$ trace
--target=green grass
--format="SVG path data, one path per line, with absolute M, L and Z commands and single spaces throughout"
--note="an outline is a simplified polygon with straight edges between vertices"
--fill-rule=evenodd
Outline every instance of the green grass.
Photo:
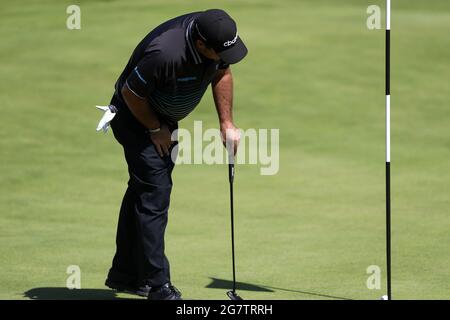
M 385 280 L 381 290 L 366 289 L 366 267 L 379 264 L 385 276 L 384 202 L 384 32 L 365 29 L 366 7 L 371 4 L 384 5 L 384 1 L 339 0 L 277 1 L 216 1 L 213 6 L 225 8 L 235 17 L 250 51 L 247 60 L 233 68 L 235 79 L 235 121 L 243 128 L 280 128 L 280 174 L 261 177 L 258 166 L 238 166 L 236 178 L 237 268 L 239 281 L 272 288 L 273 292 L 239 290 L 246 299 L 319 299 L 323 298 L 378 299 L 385 291 Z M 3 1 L 0 6 L 1 115 L 0 138 L 0 299 L 21 299 L 28 290 L 58 298 L 58 291 L 38 289 L 65 286 L 67 265 L 79 265 L 82 271 L 82 287 L 94 291 L 65 294 L 70 298 L 113 298 L 102 285 L 113 254 L 118 210 L 126 184 L 127 174 L 121 148 L 111 136 L 94 132 L 100 114 L 92 106 L 109 102 L 113 85 L 137 42 L 153 27 L 172 16 L 212 6 L 209 1 L 78 1 L 82 11 L 82 30 L 69 32 L 65 26 L 66 8 L 72 1 Z M 392 65 L 393 293 L 395 299 L 448 299 L 450 290 L 450 222 L 448 216 L 450 181 L 450 145 L 448 107 L 450 100 L 450 65 L 448 59 L 450 20 L 450 3 L 446 0 L 419 1 L 397 0 L 393 3 Z M 171 262 L 173 281 L 190 299 L 226 299 L 224 288 L 207 288 L 212 278 L 231 279 L 227 171 L 225 166 L 183 166 L 176 167 L 166 249 Z M 194 120 L 203 120 L 205 128 L 218 126 L 210 93 L 182 126 L 191 128 Z

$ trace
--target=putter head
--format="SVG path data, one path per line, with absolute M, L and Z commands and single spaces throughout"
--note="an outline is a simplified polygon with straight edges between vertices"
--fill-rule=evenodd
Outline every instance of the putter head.
M 232 300 L 244 300 L 238 295 L 237 295 L 235 291 L 228 291 L 227 293 L 228 297 Z

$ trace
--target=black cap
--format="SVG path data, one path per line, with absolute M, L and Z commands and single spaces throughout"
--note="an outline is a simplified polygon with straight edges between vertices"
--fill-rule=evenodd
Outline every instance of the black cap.
M 218 9 L 211 9 L 201 13 L 199 17 L 197 17 L 195 25 L 195 31 L 200 39 L 204 41 L 208 46 L 212 47 L 224 62 L 229 64 L 233 64 L 238 62 L 246 56 L 248 51 L 238 34 L 236 23 L 225 11 Z

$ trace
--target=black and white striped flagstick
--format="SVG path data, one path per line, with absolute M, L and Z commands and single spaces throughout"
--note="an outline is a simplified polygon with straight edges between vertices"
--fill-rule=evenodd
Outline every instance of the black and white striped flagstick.
M 386 0 L 386 69 L 385 73 L 386 77 L 386 253 L 387 261 L 386 259 L 387 267 L 387 299 L 392 300 L 391 291 L 391 204 L 390 161 L 391 163 L 390 154 L 391 153 L 390 146 L 390 36 L 391 4 L 391 0 Z

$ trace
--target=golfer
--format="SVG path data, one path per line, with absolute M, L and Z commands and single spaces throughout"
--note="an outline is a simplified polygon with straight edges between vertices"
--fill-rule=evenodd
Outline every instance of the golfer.
M 105 284 L 112 289 L 134 293 L 155 300 L 181 300 L 181 293 L 171 284 L 169 262 L 165 254 L 164 241 L 172 184 L 171 176 L 174 164 L 170 155 L 175 142 L 171 140 L 171 132 L 177 128 L 177 122 L 187 116 L 198 104 L 210 83 L 223 137 L 237 146 L 240 134 L 233 122 L 232 113 L 233 81 L 230 66 L 246 57 L 247 49 L 238 34 L 236 23 L 224 10 L 213 9 L 202 12 L 189 13 L 165 22 L 153 30 L 139 43 L 115 85 L 115 92 L 109 107 L 115 115 L 110 124 L 116 139 L 123 147 L 129 174 L 128 186 L 121 206 L 116 239 L 116 251 Z

